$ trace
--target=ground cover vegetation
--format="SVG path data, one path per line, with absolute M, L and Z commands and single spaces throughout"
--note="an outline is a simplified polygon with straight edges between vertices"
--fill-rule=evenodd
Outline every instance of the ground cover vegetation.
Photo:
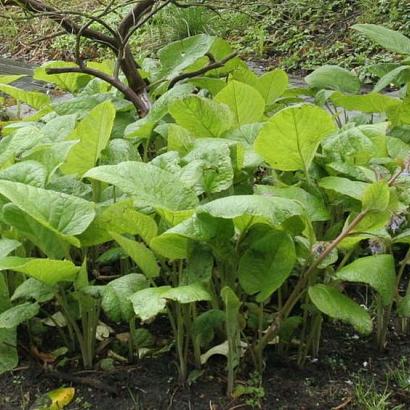
M 396 55 L 395 61 L 367 67 L 379 79 L 371 91 L 362 92 L 360 78 L 354 73 L 336 65 L 324 65 L 305 77 L 306 87 L 292 88 L 285 70 L 276 69 L 257 76 L 238 56 L 226 40 L 202 33 L 166 45 L 157 55 L 137 63 L 127 41 L 140 24 L 171 2 L 145 1 L 122 13 L 117 32 L 111 32 L 102 12 L 81 25 L 55 10 L 40 8 L 41 2 L 25 1 L 27 12 L 44 14 L 75 34 L 75 62 L 54 61 L 36 69 L 34 76 L 72 94 L 72 98 L 56 102 L 43 93 L 23 91 L 11 85 L 18 76 L 0 76 L 0 91 L 38 110 L 32 117 L 2 123 L 0 150 L 1 239 L 0 244 L 0 373 L 17 367 L 20 353 L 34 352 L 43 362 L 64 368 L 77 358 L 85 369 L 114 366 L 164 354 L 171 349 L 176 358 L 180 384 L 196 380 L 214 355 L 226 357 L 226 396 L 238 398 L 249 394 L 257 405 L 264 397 L 259 384 L 267 365 L 268 351 L 276 351 L 285 357 L 291 351 L 300 367 L 319 355 L 324 321 L 344 322 L 383 351 L 389 344 L 390 332 L 409 333 L 410 291 L 408 274 L 410 234 L 408 216 L 410 180 L 410 104 L 408 95 L 410 39 L 399 32 L 369 23 L 352 26 L 357 35 Z M 83 38 L 108 46 L 116 59 L 96 62 L 87 61 L 82 54 Z M 357 395 L 363 403 L 389 403 L 389 394 L 372 395 L 358 382 Z M 403 361 L 403 369 L 390 372 L 395 383 L 405 385 L 408 374 Z M 248 385 L 236 384 L 238 371 L 246 367 L 253 375 Z M 381 93 L 393 84 L 401 91 L 395 98 Z
M 191 35 L 202 34 L 216 35 L 228 39 L 233 46 L 249 59 L 262 60 L 264 65 L 279 67 L 291 72 L 302 72 L 312 70 L 323 64 L 337 64 L 347 68 L 358 68 L 360 74 L 368 74 L 364 66 L 373 63 L 394 60 L 395 55 L 360 37 L 348 27 L 356 23 L 382 24 L 387 27 L 409 35 L 410 6 L 408 2 L 395 0 L 353 0 L 312 1 L 306 0 L 261 0 L 257 2 L 240 2 L 240 7 L 235 7 L 235 2 L 222 0 L 215 3 L 220 7 L 224 6 L 219 13 L 204 7 L 192 8 L 167 7 L 139 31 L 138 40 L 132 41 L 132 46 L 140 53 L 139 57 L 155 56 L 157 50 L 169 42 L 179 40 Z M 14 10 L 1 10 L 2 24 L 0 28 L 0 36 L 3 40 L 0 46 L 1 52 L 34 62 L 72 57 L 75 41 L 45 19 L 18 21 Z M 103 50 L 89 44 L 83 48 L 83 53 L 92 58 L 101 58 L 104 54 Z M 75 0 L 69 3 L 73 9 L 77 9 L 79 3 L 83 9 L 91 9 L 99 2 L 91 0 L 79 2 Z M 67 8 L 66 2 L 52 1 L 51 4 Z M 37 41 L 45 37 L 47 41 Z

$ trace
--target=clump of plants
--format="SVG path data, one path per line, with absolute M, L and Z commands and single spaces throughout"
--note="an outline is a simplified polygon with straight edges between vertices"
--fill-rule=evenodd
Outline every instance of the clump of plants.
M 236 385 L 236 373 L 245 365 L 253 367 L 256 376 L 264 373 L 267 349 L 297 352 L 298 364 L 319 355 L 323 321 L 343 321 L 384 349 L 389 340 L 389 324 L 396 318 L 407 332 L 410 313 L 410 290 L 404 280 L 410 256 L 410 231 L 409 226 L 410 108 L 407 91 L 410 39 L 399 33 L 375 25 L 359 25 L 354 28 L 382 46 L 405 57 L 401 65 L 376 67 L 381 78 L 372 92 L 362 93 L 358 76 L 338 66 L 323 66 L 307 77 L 305 88 L 291 88 L 285 71 L 276 70 L 257 76 L 221 38 L 201 34 L 167 45 L 156 58 L 143 61 L 139 73 L 146 81 L 149 100 L 145 113 L 114 84 L 92 75 L 93 71 L 63 72 L 71 64 L 58 63 L 59 71 L 47 74 L 46 67 L 39 68 L 34 75 L 74 94 L 68 101 L 53 102 L 44 94 L 19 90 L 3 81 L 0 90 L 39 110 L 33 117 L 3 124 L 0 146 L 1 239 L 0 244 L 0 372 L 8 371 L 18 364 L 18 342 L 22 337 L 41 352 L 44 336 L 52 332 L 56 347 L 66 346 L 65 359 L 80 353 L 83 367 L 106 364 L 107 345 L 111 350 L 111 363 L 135 361 L 144 356 L 157 355 L 168 347 L 154 344 L 152 322 L 160 323 L 177 360 L 180 383 L 197 377 L 212 355 L 226 356 L 227 395 L 242 395 L 245 387 Z M 401 88 L 401 97 L 387 96 L 379 92 L 393 82 Z M 115 77 L 115 66 L 107 62 L 92 67 Z M 246 388 L 259 400 L 264 396 L 259 383 Z M 116 333 L 120 325 L 122 337 L 110 339 L 103 334 Z

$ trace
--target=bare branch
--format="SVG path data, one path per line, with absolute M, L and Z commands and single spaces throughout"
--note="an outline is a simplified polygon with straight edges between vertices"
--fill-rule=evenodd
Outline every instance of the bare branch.
M 123 93 L 126 98 L 133 103 L 142 116 L 145 116 L 148 112 L 150 108 L 149 103 L 140 95 L 135 92 L 129 87 L 116 78 L 105 73 L 101 71 L 83 66 L 82 67 L 77 67 L 53 68 L 46 68 L 46 73 L 50 75 L 56 74 L 71 73 L 81 73 L 90 75 L 94 77 L 99 78 L 103 80 L 111 85 L 122 93 Z
M 204 67 L 195 71 L 180 74 L 180 75 L 172 79 L 169 84 L 168 89 L 173 88 L 178 82 L 186 79 L 193 78 L 206 73 L 212 70 L 216 69 L 221 68 L 229 61 L 237 56 L 237 52 L 234 52 L 223 59 L 219 61 L 215 61 L 214 57 L 212 55 L 211 63 Z
M 37 15 L 42 14 L 54 21 L 58 24 L 70 34 L 78 34 L 81 28 L 81 27 L 66 16 L 71 13 L 63 12 L 40 1 L 36 0 L 5 0 L 4 5 L 9 5 L 20 6 L 25 10 L 36 14 Z M 99 43 L 106 45 L 112 49 L 117 51 L 118 45 L 116 39 L 100 32 L 88 28 L 82 32 L 82 36 L 93 40 Z
M 50 35 L 35 39 L 35 40 L 29 42 L 28 44 L 31 45 L 38 43 L 56 38 L 67 34 L 68 33 L 64 30 L 60 30 L 62 31 L 59 31 Z
M 158 0 L 143 0 L 132 8 L 132 9 L 124 18 L 121 22 L 118 28 L 118 32 L 122 39 L 125 39 L 130 29 L 138 23 L 142 16 L 148 12 L 155 4 Z
M 131 37 L 135 32 L 137 30 L 142 26 L 156 14 L 161 10 L 171 3 L 172 3 L 172 0 L 166 0 L 165 2 L 150 12 L 137 24 L 130 28 L 126 36 L 123 41 L 127 45 Z

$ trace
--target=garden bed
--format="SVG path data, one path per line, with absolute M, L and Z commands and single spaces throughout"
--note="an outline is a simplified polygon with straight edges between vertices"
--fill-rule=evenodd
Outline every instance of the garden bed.
M 393 336 L 385 352 L 378 352 L 371 339 L 366 340 L 360 339 L 347 327 L 328 324 L 325 329 L 320 357 L 309 362 L 304 369 L 297 368 L 295 362 L 277 354 L 272 347 L 269 352 L 263 385 L 264 398 L 259 401 L 252 395 L 234 400 L 227 400 L 225 394 L 225 360 L 217 356 L 211 359 L 203 375 L 190 386 L 181 387 L 177 382 L 176 357 L 170 354 L 154 359 L 145 359 L 132 366 L 119 366 L 110 371 L 81 371 L 77 369 L 60 369 L 64 379 L 53 376 L 37 362 L 26 358 L 19 369 L 0 377 L 0 410 L 28 409 L 30 404 L 39 396 L 62 385 L 76 387 L 75 401 L 65 409 L 70 410 L 94 409 L 109 410 L 116 408 L 123 410 L 217 410 L 250 409 L 260 403 L 262 410 L 296 410 L 365 409 L 359 402 L 357 387 L 361 382 L 370 395 L 390 394 L 388 400 L 390 404 L 386 409 L 401 405 L 403 410 L 410 406 L 410 391 L 399 387 L 394 379 L 394 374 L 403 358 L 410 357 L 410 337 Z M 238 383 L 249 384 L 249 374 L 243 369 L 238 378 Z M 69 382 L 70 374 L 85 379 L 84 383 Z M 104 385 L 118 389 L 118 395 L 107 392 Z M 101 388 L 91 387 L 100 382 Z

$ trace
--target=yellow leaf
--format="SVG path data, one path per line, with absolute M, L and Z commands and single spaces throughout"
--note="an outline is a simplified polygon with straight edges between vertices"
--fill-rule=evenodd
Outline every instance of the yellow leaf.
M 75 393 L 75 389 L 73 388 L 60 388 L 47 393 L 47 394 L 49 398 L 50 398 L 52 402 L 48 410 L 60 410 L 64 408 L 66 406 L 73 400 Z

